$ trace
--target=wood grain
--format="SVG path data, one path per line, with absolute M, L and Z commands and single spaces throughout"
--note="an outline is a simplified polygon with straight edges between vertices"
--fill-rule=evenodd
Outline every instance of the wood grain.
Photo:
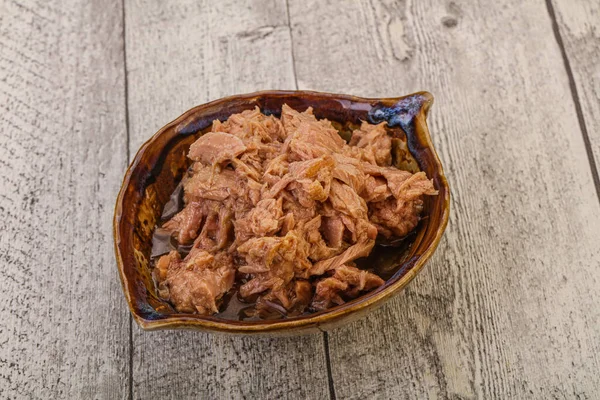
M 420 1 L 365 0 L 343 3 L 318 0 L 288 3 L 284 0 L 192 1 L 127 0 L 118 2 L 0 0 L 0 217 L 0 265 L 4 274 L 0 302 L 0 398 L 330 398 L 595 398 L 600 396 L 600 278 L 600 208 L 584 142 L 589 141 L 593 164 L 600 165 L 599 4 L 582 0 Z M 143 332 L 131 322 L 120 288 L 112 252 L 111 211 L 130 154 L 161 126 L 195 105 L 227 95 L 265 89 L 297 88 L 376 96 L 393 96 L 429 89 L 437 97 L 429 123 L 453 191 L 452 216 L 445 238 L 431 263 L 401 295 L 365 319 L 328 334 L 279 339 L 234 338 L 189 332 Z M 328 355 L 332 379 L 328 382 Z
M 561 54 L 545 4 L 533 1 L 362 1 L 344 3 L 344 8 L 334 1 L 289 2 L 297 77 L 300 88 L 373 96 L 395 96 L 419 90 L 430 90 L 436 98 L 429 123 L 453 191 L 452 213 L 446 237 L 431 263 L 401 296 L 367 318 L 328 335 L 336 398 L 595 398 L 599 395 L 600 308 L 600 283 L 597 272 L 600 265 L 600 210 Z
M 568 0 L 547 0 L 550 11 L 555 16 L 559 37 L 567 58 L 565 67 L 572 80 L 572 90 L 578 103 L 579 122 L 586 136 L 591 152 L 589 156 L 592 166 L 596 168 L 595 181 L 597 193 L 600 201 L 600 137 L 600 1 Z
M 126 397 L 128 384 L 128 314 L 119 283 L 114 261 L 111 224 L 114 202 L 126 165 L 122 20 L 120 3 L 115 1 L 99 3 L 82 1 L 0 1 L 0 218 L 3 224 L 0 234 L 0 265 L 2 272 L 0 298 L 0 398 L 96 398 L 117 399 Z
M 228 95 L 272 88 L 291 89 L 295 87 L 292 62 L 290 34 L 285 3 L 281 1 L 233 1 L 199 2 L 126 1 L 126 28 L 131 155 L 135 154 L 138 146 L 162 126 L 193 106 Z M 328 388 L 324 348 L 321 334 L 298 338 L 268 339 L 225 337 L 193 332 L 144 332 L 133 326 L 133 398 L 154 398 L 289 398 L 320 399 L 328 397 Z

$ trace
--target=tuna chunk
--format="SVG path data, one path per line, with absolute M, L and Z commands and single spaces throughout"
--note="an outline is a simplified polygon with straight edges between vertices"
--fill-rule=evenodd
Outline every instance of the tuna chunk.
M 184 199 L 186 203 L 194 201 L 209 200 L 222 201 L 228 198 L 232 194 L 239 195 L 241 186 L 237 179 L 235 171 L 228 169 L 219 170 L 196 163 L 193 167 L 193 174 L 185 179 L 184 184 Z
M 333 217 L 325 217 L 322 222 L 321 227 L 321 231 L 325 239 L 329 246 L 334 248 L 341 247 L 345 228 L 344 224 L 339 216 Z
M 267 116 L 261 113 L 257 106 L 252 110 L 247 110 L 239 114 L 232 115 L 223 123 L 217 120 L 214 121 L 212 131 L 215 132 L 226 132 L 236 136 L 242 139 L 247 139 L 250 141 L 257 141 L 268 142 L 285 139 L 286 133 L 280 120 L 272 116 Z
M 392 236 L 404 237 L 417 226 L 423 206 L 422 195 L 434 195 L 438 192 L 434 189 L 432 181 L 428 180 L 425 173 L 421 172 L 414 174 L 404 171 L 397 170 L 390 168 L 382 171 L 383 175 L 387 180 L 387 185 L 393 196 L 384 201 L 380 202 L 372 203 L 370 209 L 370 220 L 377 226 L 379 233 L 388 238 Z
M 346 265 L 342 265 L 336 268 L 333 276 L 319 280 L 316 285 L 316 292 L 312 303 L 312 307 L 317 310 L 329 308 L 333 306 L 342 304 L 346 301 L 358 297 L 362 291 L 368 291 L 378 287 L 385 283 L 380 277 L 370 272 Z
M 404 237 L 417 226 L 422 208 L 422 200 L 418 200 L 400 203 L 396 200 L 392 198 L 382 202 L 374 203 L 371 209 L 370 220 L 377 226 L 378 232 L 387 238 L 393 236 Z
M 292 159 L 301 160 L 307 160 L 319 157 L 336 152 L 341 152 L 346 142 L 341 138 L 336 130 L 328 120 L 317 120 L 312 113 L 312 108 L 308 108 L 305 112 L 300 113 L 284 105 L 282 109 L 282 122 L 284 127 L 289 134 L 284 144 L 283 150 L 289 152 Z
M 200 137 L 197 141 L 192 144 L 189 151 L 188 156 L 192 160 L 201 162 L 206 165 L 213 165 L 222 163 L 233 159 L 243 153 L 247 149 L 241 139 L 233 135 L 221 132 L 208 132 Z
M 298 231 L 301 232 L 306 242 L 310 244 L 309 253 L 309 258 L 313 261 L 317 261 L 330 258 L 338 254 L 342 251 L 341 246 L 335 247 L 328 247 L 327 244 L 323 238 L 320 230 L 322 223 L 322 219 L 321 215 L 317 215 L 316 217 L 298 227 Z
M 339 154 L 334 155 L 335 163 L 335 167 L 333 170 L 333 177 L 350 186 L 355 191 L 358 193 L 362 193 L 366 182 L 366 176 L 362 170 L 360 162 L 356 159 Z
M 264 175 L 268 175 L 279 178 L 283 176 L 288 173 L 289 164 L 287 161 L 287 154 L 281 154 L 268 161 L 266 165 Z
M 261 237 L 275 234 L 281 228 L 283 212 L 282 209 L 283 198 L 276 199 L 266 199 L 259 201 L 255 208 L 251 209 L 245 216 L 234 223 L 237 243 L 243 243 L 251 237 L 256 236 Z
M 333 270 L 344 264 L 362 257 L 366 257 L 372 249 L 375 243 L 374 239 L 361 241 L 355 244 L 350 247 L 342 253 L 332 258 L 315 263 L 308 272 L 308 276 L 315 275 L 321 275 L 328 271 Z
M 262 296 L 257 300 L 256 307 L 256 315 L 263 318 L 268 318 L 274 314 L 278 314 L 281 316 L 293 316 L 301 314 L 306 309 L 313 299 L 313 289 L 312 284 L 308 281 L 299 279 L 290 283 L 280 291 L 278 295 L 272 292 Z M 280 297 L 284 298 L 284 302 L 288 303 L 286 308 L 281 304 Z
M 368 210 L 366 202 L 351 187 L 336 180 L 333 180 L 331 186 L 331 190 L 329 199 L 334 209 L 340 212 L 355 218 L 365 218 Z
M 311 219 L 316 215 L 317 211 L 316 202 L 312 207 L 308 207 L 302 206 L 296 197 L 289 191 L 283 191 L 280 195 L 283 199 L 283 209 L 284 213 L 293 215 L 295 225 L 297 225 L 303 221 L 307 221 Z
M 219 253 L 214 256 L 202 250 L 197 250 L 190 253 L 185 259 L 181 260 L 178 253 L 174 251 L 158 260 L 156 277 L 159 283 L 160 296 L 170 301 L 178 312 L 197 313 L 203 315 L 208 315 L 218 312 L 218 304 L 223 295 L 230 290 L 234 283 L 235 271 L 231 257 L 223 253 Z
M 378 202 L 383 201 L 392 195 L 390 190 L 387 185 L 387 182 L 384 177 L 368 175 L 365 181 L 365 185 L 361 194 L 367 203 Z
M 188 204 L 185 208 L 164 224 L 163 228 L 171 232 L 171 234 L 175 236 L 178 242 L 182 244 L 190 244 L 197 236 L 203 220 L 203 212 L 201 204 L 196 202 L 193 202 Z
M 350 145 L 363 150 L 362 158 L 366 161 L 374 162 L 376 164 L 380 166 L 390 166 L 392 161 L 391 153 L 392 147 L 392 140 L 385 130 L 386 123 L 384 122 L 377 125 L 373 125 L 363 122 L 360 129 L 354 131 L 350 141 Z
M 296 273 L 302 273 L 312 265 L 308 259 L 309 245 L 294 231 L 290 231 L 283 237 L 267 237 L 250 239 L 238 248 L 238 252 L 245 257 L 246 265 L 237 268 L 241 273 L 249 274 L 253 277 L 240 287 L 240 295 L 245 298 L 258 293 L 268 291 L 280 301 L 283 306 L 287 308 L 291 304 L 286 292 L 286 286 L 293 278 Z
M 296 132 L 298 128 L 302 123 L 306 123 L 310 124 L 317 123 L 317 120 L 314 115 L 312 107 L 308 107 L 304 112 L 299 112 L 293 109 L 286 104 L 282 105 L 281 121 L 285 130 L 288 134 L 292 134 Z
M 332 171 L 335 164 L 333 159 L 329 156 L 325 156 L 311 160 L 290 163 L 288 167 L 289 172 L 273 185 L 264 195 L 265 198 L 272 198 L 278 196 L 282 190 L 287 188 L 291 191 L 298 202 L 305 207 L 314 207 L 314 201 L 325 201 L 329 195 L 330 188 L 332 180 Z
M 383 175 L 387 180 L 388 186 L 391 192 L 396 199 L 404 201 L 408 201 L 416 199 L 424 195 L 436 195 L 438 191 L 434 189 L 433 182 L 427 179 L 425 172 L 419 172 L 415 174 L 390 168 L 385 170 Z

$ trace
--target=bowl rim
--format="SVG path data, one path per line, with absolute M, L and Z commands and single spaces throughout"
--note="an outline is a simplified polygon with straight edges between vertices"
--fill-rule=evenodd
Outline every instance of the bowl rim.
M 381 304 L 399 292 L 418 274 L 437 248 L 447 225 L 449 217 L 451 192 L 441 162 L 433 144 L 425 118 L 433 101 L 433 97 L 430 93 L 423 91 L 399 97 L 371 98 L 350 95 L 304 90 L 265 90 L 256 92 L 229 96 L 214 100 L 191 108 L 161 128 L 140 147 L 127 169 L 116 201 L 113 220 L 113 234 L 115 254 L 122 288 L 130 311 L 137 324 L 145 330 L 176 329 L 197 329 L 237 334 L 266 333 L 291 331 L 303 328 L 307 329 L 314 328 L 321 330 L 321 325 L 328 324 L 343 317 Z M 216 320 L 193 314 L 174 314 L 161 319 L 154 320 L 145 318 L 140 314 L 130 290 L 132 283 L 126 273 L 120 245 L 121 245 L 120 226 L 123 214 L 123 205 L 125 194 L 131 182 L 133 174 L 145 153 L 164 132 L 177 126 L 203 109 L 234 100 L 250 100 L 269 97 L 303 96 L 303 95 L 362 103 L 380 102 L 387 104 L 394 104 L 405 98 L 420 95 L 425 99 L 424 104 L 416 118 L 422 116 L 423 133 L 422 138 L 424 147 L 430 150 L 439 179 L 447 194 L 442 205 L 442 216 L 433 239 L 421 255 L 414 259 L 410 268 L 401 276 L 390 284 L 389 279 L 384 286 L 361 296 L 351 301 L 314 315 L 308 315 L 301 318 L 244 322 L 245 321 Z

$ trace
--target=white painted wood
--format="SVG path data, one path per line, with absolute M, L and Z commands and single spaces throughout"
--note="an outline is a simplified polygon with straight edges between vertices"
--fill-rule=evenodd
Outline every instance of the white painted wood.
M 600 1 L 570 0 L 552 0 L 551 4 L 556 15 L 556 21 L 572 73 L 581 109 L 583 120 L 594 156 L 594 162 L 600 175 Z M 598 193 L 600 198 L 600 186 L 598 189 Z
M 339 2 L 318 0 L 289 3 L 298 84 L 300 88 L 375 96 L 399 95 L 418 90 L 430 90 L 436 98 L 429 124 L 453 190 L 452 213 L 446 236 L 433 260 L 401 296 L 367 318 L 328 335 L 336 398 L 597 398 L 600 394 L 600 307 L 600 247 L 600 211 L 568 81 L 545 3 L 532 1 L 376 1 Z
M 131 154 L 159 128 L 193 106 L 228 95 L 266 89 L 291 89 L 295 88 L 291 50 L 291 44 L 285 2 L 272 0 L 199 2 L 126 1 L 126 28 Z M 329 396 L 322 334 L 298 338 L 268 339 L 225 337 L 193 332 L 144 332 L 133 326 L 133 398 L 224 398 L 288 398 L 321 399 Z
M 111 225 L 114 203 L 126 165 L 126 141 L 124 103 L 124 79 L 121 4 L 117 1 L 96 2 L 78 1 L 0 1 L 0 221 L 0 268 L 2 272 L 0 298 L 0 398 L 82 399 L 97 398 L 113 399 L 126 398 L 128 391 L 128 341 L 129 317 L 115 267 Z

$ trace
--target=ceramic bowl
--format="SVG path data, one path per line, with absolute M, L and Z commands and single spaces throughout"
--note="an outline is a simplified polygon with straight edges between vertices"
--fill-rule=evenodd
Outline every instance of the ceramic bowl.
M 304 91 L 267 91 L 229 97 L 195 107 L 161 129 L 141 147 L 127 171 L 116 204 L 114 218 L 114 241 L 117 263 L 124 293 L 134 319 L 143 329 L 189 329 L 241 334 L 287 335 L 326 330 L 355 319 L 374 309 L 398 293 L 414 278 L 434 252 L 442 236 L 448 221 L 450 192 L 440 161 L 433 146 L 425 119 L 434 98 L 428 93 L 421 92 L 398 98 L 361 98 L 352 96 Z M 153 230 L 170 195 L 190 164 L 186 156 L 189 147 L 200 135 L 209 130 L 214 119 L 225 120 L 232 114 L 258 106 L 264 113 L 279 114 L 284 103 L 302 112 L 311 105 L 317 118 L 327 118 L 343 132 L 349 132 L 364 120 L 374 123 L 387 121 L 392 135 L 403 138 L 418 167 L 432 179 L 440 195 L 426 196 L 423 217 L 416 230 L 412 245 L 408 250 L 390 247 L 376 247 L 369 259 L 395 271 L 383 286 L 352 301 L 324 311 L 287 319 L 263 321 L 234 321 L 221 319 L 216 316 L 204 316 L 177 313 L 169 304 L 158 297 L 151 277 L 150 256 Z M 395 157 L 397 163 L 404 162 Z

